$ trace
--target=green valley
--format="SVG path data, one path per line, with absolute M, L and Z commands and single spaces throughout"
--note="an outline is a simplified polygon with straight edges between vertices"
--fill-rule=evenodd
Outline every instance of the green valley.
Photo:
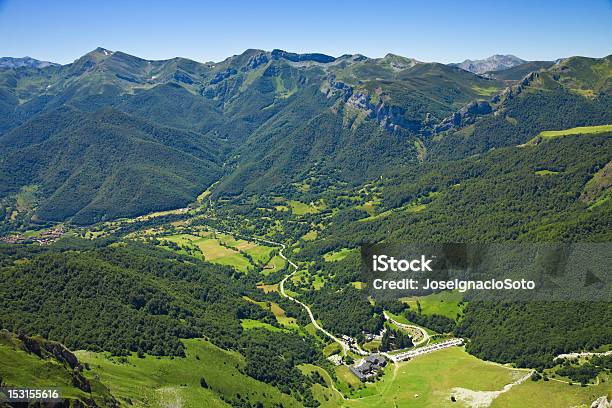
M 382 297 L 373 293 L 364 263 L 369 244 L 420 243 L 511 244 L 572 243 L 604 245 L 612 240 L 612 102 L 610 93 L 612 55 L 601 58 L 571 57 L 554 61 L 525 61 L 509 55 L 455 64 L 420 61 L 392 54 L 372 59 L 356 53 L 339 56 L 250 49 L 219 62 L 202 63 L 183 58 L 151 60 L 99 47 L 66 65 L 6 62 L 0 71 L 0 385 L 10 387 L 58 387 L 68 407 L 479 407 L 587 407 L 611 391 L 612 310 L 608 282 L 585 273 L 584 287 L 601 288 L 602 298 L 499 302 L 454 290 Z M 538 268 L 548 266 L 548 254 L 540 254 Z

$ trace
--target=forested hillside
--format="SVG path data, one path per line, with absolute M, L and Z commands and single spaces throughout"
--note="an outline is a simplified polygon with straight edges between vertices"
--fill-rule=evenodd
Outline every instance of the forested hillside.
M 7 153 L 0 159 L 3 178 L 0 187 L 4 210 L 11 217 L 13 226 L 36 222 L 68 220 L 82 224 L 183 206 L 221 177 L 222 163 L 225 176 L 214 192 L 215 196 L 274 191 L 309 177 L 323 184 L 336 182 L 363 183 L 391 167 L 426 160 L 467 154 L 522 140 L 530 130 L 546 129 L 550 121 L 535 126 L 532 120 L 519 120 L 520 131 L 503 128 L 497 116 L 477 127 L 476 136 L 465 143 L 456 136 L 435 137 L 454 114 L 475 101 L 480 101 L 485 116 L 490 111 L 485 101 L 500 94 L 509 83 L 479 76 L 455 67 L 417 61 L 391 54 L 376 60 L 359 55 L 347 55 L 337 58 L 316 54 L 295 54 L 279 51 L 249 50 L 218 63 L 200 63 L 180 58 L 155 62 L 99 48 L 66 66 L 0 68 L 0 142 Z M 596 99 L 560 100 L 561 94 L 548 99 L 588 113 L 581 123 L 607 122 L 607 112 L 602 113 Z M 600 84 L 584 75 L 584 67 L 563 75 L 578 78 L 589 86 Z M 518 118 L 533 105 L 508 106 L 507 111 Z M 570 126 L 577 123 L 563 110 L 557 114 Z M 497 141 L 488 140 L 492 129 L 499 133 Z M 606 61 L 586 61 L 604 68 Z

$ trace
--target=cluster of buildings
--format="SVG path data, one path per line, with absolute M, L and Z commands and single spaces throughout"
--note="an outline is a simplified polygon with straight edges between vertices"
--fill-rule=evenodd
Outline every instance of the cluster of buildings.
M 366 357 L 350 367 L 350 370 L 361 380 L 359 381 L 365 382 L 377 376 L 378 373 L 382 371 L 387 364 L 387 360 L 384 356 L 377 354 L 373 354 Z
M 392 359 L 395 361 L 401 361 L 406 360 L 425 354 L 442 349 L 455 346 L 460 346 L 464 343 L 463 339 L 459 338 L 455 338 L 423 347 L 418 348 L 408 351 L 392 355 Z
M 57 226 L 57 227 L 50 229 L 46 231 L 42 232 L 36 236 L 26 237 L 20 234 L 4 237 L 0 237 L 0 241 L 6 243 L 10 244 L 25 243 L 37 243 L 41 245 L 47 245 L 52 243 L 61 237 L 65 232 L 63 226 Z

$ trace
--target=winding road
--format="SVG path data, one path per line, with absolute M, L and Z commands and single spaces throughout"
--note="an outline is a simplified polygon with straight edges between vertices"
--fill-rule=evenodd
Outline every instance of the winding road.
M 407 324 L 401 323 L 395 320 L 389 316 L 387 312 L 383 312 L 385 319 L 388 320 L 396 325 L 401 328 L 407 329 L 411 329 L 420 331 L 422 335 L 422 339 L 419 341 L 414 343 L 415 347 L 419 346 L 424 343 L 429 343 L 430 337 L 426 330 L 418 326 Z
M 306 310 L 312 323 L 315 328 L 337 343 L 342 347 L 343 353 L 345 356 L 350 349 L 349 345 L 326 330 L 317 322 L 309 306 L 305 304 L 297 299 L 287 294 L 284 287 L 285 282 L 298 271 L 298 266 L 286 257 L 282 252 L 285 248 L 285 244 L 280 244 L 282 248 L 279 252 L 279 256 L 286 260 L 294 269 L 291 273 L 285 276 L 281 281 L 279 285 L 279 289 L 282 296 L 287 298 L 300 305 Z
M 279 256 L 285 260 L 293 269 L 293 271 L 282 279 L 279 284 L 279 289 L 280 293 L 283 297 L 287 298 L 303 307 L 306 311 L 314 327 L 328 337 L 341 346 L 343 354 L 345 357 L 350 349 L 358 354 L 367 355 L 369 354 L 357 346 L 357 349 L 353 348 L 348 344 L 335 336 L 323 328 L 316 320 L 309 306 L 286 293 L 284 286 L 286 281 L 298 271 L 298 266 L 284 255 L 283 252 L 286 248 L 285 244 L 258 238 L 250 238 L 260 242 L 282 247 L 279 251 Z

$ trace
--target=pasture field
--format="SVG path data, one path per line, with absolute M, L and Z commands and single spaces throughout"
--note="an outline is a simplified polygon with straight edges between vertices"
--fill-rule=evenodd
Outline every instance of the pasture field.
M 325 382 L 325 387 L 321 384 L 314 384 L 312 388 L 313 396 L 321 403 L 320 407 L 326 408 L 327 407 L 338 407 L 341 403 L 342 397 L 339 392 L 333 388 L 333 381 L 328 372 L 320 367 L 310 364 L 303 364 L 298 367 L 303 374 L 308 375 L 312 374 L 314 372 L 318 372 L 323 378 Z
M 283 258 L 278 255 L 275 255 L 269 260 L 262 271 L 262 274 L 267 275 L 275 272 L 279 270 L 284 268 L 286 266 L 286 262 Z
M 339 261 L 345 258 L 351 253 L 357 251 L 357 249 L 341 248 L 341 249 L 324 254 L 324 260 L 327 262 L 332 262 Z
M 318 232 L 315 230 L 311 230 L 305 234 L 301 237 L 302 240 L 307 241 L 312 241 L 316 239 L 318 235 Z
M 535 174 L 538 175 L 544 176 L 548 175 L 552 175 L 559 174 L 559 173 L 560 172 L 546 169 L 541 169 L 543 170 L 539 170 L 535 171 Z
M 590 407 L 591 403 L 600 397 L 612 393 L 612 386 L 608 383 L 604 383 L 594 386 L 580 387 L 580 385 L 570 385 L 562 382 L 551 380 L 546 382 L 541 380 L 537 382 L 529 380 L 514 387 L 508 392 L 501 395 L 491 403 L 491 408 L 508 408 L 532 406 L 547 407 Z
M 565 136 L 587 134 L 597 134 L 601 133 L 612 132 L 612 124 L 606 124 L 608 125 L 590 126 L 578 127 L 562 130 L 555 130 L 543 131 L 538 135 L 546 139 Z
M 248 319 L 241 319 L 241 324 L 242 328 L 246 330 L 258 328 L 262 328 L 271 331 L 275 332 L 279 332 L 286 331 L 285 329 L 279 328 L 271 325 L 267 323 L 256 320 Z
M 196 248 L 203 255 L 205 260 L 212 263 L 216 263 L 233 267 L 241 272 L 245 272 L 256 267 L 239 251 L 242 251 L 252 257 L 254 262 L 261 263 L 268 263 L 275 248 L 235 238 L 227 234 L 214 234 L 210 232 L 203 232 L 196 235 L 188 233 L 166 236 L 161 239 L 171 241 L 182 247 Z M 178 252 L 188 253 L 182 250 Z
M 539 134 L 525 144 L 519 146 L 530 146 L 537 145 L 539 142 L 559 137 L 583 135 L 597 135 L 612 132 L 612 124 L 605 124 L 607 125 L 589 126 L 577 127 L 560 130 L 549 130 L 540 132 Z
M 237 353 L 223 350 L 202 339 L 182 340 L 186 348 L 186 358 L 157 357 L 149 356 L 140 359 L 134 355 L 123 358 L 111 358 L 106 354 L 83 351 L 76 352 L 79 360 L 90 365 L 114 396 L 122 401 L 124 405 L 130 405 L 136 407 L 160 407 L 178 406 L 187 408 L 206 407 L 227 407 L 218 395 L 235 398 L 238 393 L 254 405 L 259 401 L 263 402 L 266 406 L 281 403 L 286 407 L 295 407 L 299 406 L 296 400 L 273 387 L 240 373 L 245 364 L 244 358 Z M 200 378 L 205 378 L 208 388 L 203 388 L 200 384 Z
M 426 296 L 402 298 L 400 300 L 409 305 L 412 311 L 418 311 L 417 302 L 420 302 L 422 314 L 427 315 L 436 314 L 445 316 L 455 320 L 462 309 L 464 307 L 459 305 L 463 298 L 463 294 L 457 291 L 443 291 Z M 395 319 L 398 321 L 403 323 L 402 321 Z
M 453 347 L 418 357 L 413 360 L 399 363 L 395 372 L 393 367 L 388 367 L 384 379 L 373 384 L 368 384 L 367 388 L 373 391 L 371 395 L 355 400 L 345 401 L 345 406 L 352 407 L 378 407 L 382 406 L 413 407 L 466 407 L 461 401 L 454 403 L 450 399 L 454 393 L 453 389 L 459 387 L 474 391 L 494 391 L 503 389 L 505 385 L 513 382 L 525 375 L 525 371 L 512 369 L 482 361 L 468 354 L 463 348 Z
M 291 209 L 293 214 L 298 215 L 312 214 L 320 212 L 323 206 L 317 206 L 311 205 L 295 200 L 288 200 L 287 203 Z

